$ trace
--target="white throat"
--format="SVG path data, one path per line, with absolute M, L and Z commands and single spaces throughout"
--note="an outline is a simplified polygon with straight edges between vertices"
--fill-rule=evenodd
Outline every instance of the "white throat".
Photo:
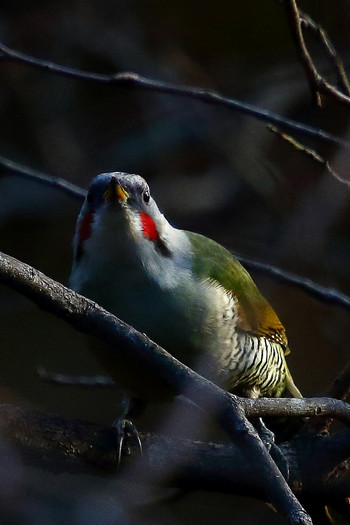
M 184 283 L 192 274 L 192 255 L 191 244 L 185 232 L 171 226 L 164 216 L 160 213 L 154 221 L 159 235 L 159 242 L 151 240 L 144 235 L 139 214 L 130 212 L 127 218 L 129 225 L 129 230 L 135 246 L 135 251 L 146 273 L 150 279 L 156 281 L 158 285 L 164 290 L 168 290 Z
M 139 213 L 127 209 L 125 214 L 118 210 L 104 210 L 104 213 L 97 214 L 94 221 L 91 237 L 84 242 L 82 259 L 73 265 L 71 277 L 71 287 L 77 290 L 85 289 L 84 281 L 97 282 L 106 280 L 107 276 L 112 280 L 121 281 L 121 286 L 131 277 L 155 282 L 161 289 L 168 290 L 185 283 L 192 273 L 192 257 L 191 244 L 185 232 L 172 227 L 160 212 L 155 221 L 161 241 L 166 248 L 166 252 L 161 249 L 161 245 L 145 237 L 143 232 Z

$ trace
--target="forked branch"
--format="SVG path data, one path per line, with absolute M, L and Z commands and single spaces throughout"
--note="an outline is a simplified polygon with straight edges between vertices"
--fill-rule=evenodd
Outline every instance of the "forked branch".
M 267 498 L 286 519 L 289 523 L 303 525 L 312 523 L 310 518 L 296 498 L 252 426 L 245 417 L 244 410 L 236 396 L 231 395 L 185 366 L 145 336 L 121 321 L 95 303 L 72 291 L 33 268 L 5 254 L 0 254 L 0 281 L 23 294 L 45 310 L 61 318 L 80 331 L 94 336 L 108 344 L 116 363 L 122 367 L 131 366 L 134 373 L 137 366 L 160 388 L 171 395 L 184 393 L 195 403 L 211 413 L 230 437 L 249 463 L 254 466 L 259 476 L 259 485 L 264 488 Z
M 305 14 L 298 8 L 296 0 L 284 0 L 288 19 L 297 50 L 304 67 L 305 72 L 309 85 L 312 98 L 315 104 L 320 107 L 322 103 L 321 95 L 323 94 L 331 97 L 341 103 L 350 106 L 350 96 L 349 81 L 347 77 L 343 63 L 337 54 L 334 47 L 324 29 L 315 23 L 309 16 Z M 307 47 L 304 36 L 303 28 L 308 28 L 318 35 L 328 56 L 332 59 L 342 91 L 330 83 L 321 75 L 316 67 Z

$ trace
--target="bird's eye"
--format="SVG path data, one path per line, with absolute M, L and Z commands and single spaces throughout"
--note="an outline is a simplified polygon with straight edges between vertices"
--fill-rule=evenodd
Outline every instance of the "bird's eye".
M 150 199 L 150 192 L 147 190 L 146 189 L 143 193 L 143 201 L 147 204 L 149 203 Z

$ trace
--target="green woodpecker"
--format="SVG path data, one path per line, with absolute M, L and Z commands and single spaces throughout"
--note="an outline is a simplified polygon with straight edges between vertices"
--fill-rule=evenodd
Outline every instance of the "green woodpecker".
M 74 243 L 74 258 L 70 282 L 73 289 L 95 301 L 161 345 L 178 359 L 229 391 L 248 397 L 278 397 L 287 389 L 292 396 L 301 397 L 292 379 L 284 357 L 289 351 L 284 327 L 268 302 L 261 294 L 248 273 L 229 251 L 214 241 L 199 234 L 174 228 L 166 219 L 151 196 L 148 184 L 139 176 L 116 172 L 100 174 L 93 180 L 78 218 Z M 142 372 L 113 365 L 112 354 L 100 355 L 111 377 L 125 390 L 130 399 L 143 401 L 156 400 L 161 396 Z M 124 416 L 131 415 L 135 402 L 126 406 Z

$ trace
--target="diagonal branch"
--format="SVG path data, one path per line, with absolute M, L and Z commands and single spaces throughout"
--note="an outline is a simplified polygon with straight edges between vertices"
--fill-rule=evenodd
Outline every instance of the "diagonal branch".
M 61 318 L 78 330 L 96 337 L 109 345 L 111 354 L 117 366 L 125 369 L 132 376 L 139 366 L 145 377 L 151 381 L 153 388 L 158 388 L 168 395 L 184 394 L 198 405 L 211 412 L 236 445 L 259 474 L 259 483 L 264 489 L 268 499 L 290 524 L 311 524 L 311 520 L 294 495 L 251 424 L 246 419 L 238 398 L 224 391 L 216 385 L 205 379 L 178 361 L 147 337 L 121 321 L 95 303 L 74 292 L 29 266 L 5 254 L 0 254 L 0 281 L 23 294 L 45 310 Z
M 350 309 L 350 297 L 336 289 L 320 285 L 308 278 L 303 277 L 263 262 L 253 260 L 240 255 L 235 256 L 248 268 L 271 276 L 282 282 L 292 285 L 305 291 L 311 295 L 328 303 L 340 305 L 346 309 Z
M 271 125 L 267 125 L 268 129 L 293 147 L 293 148 L 309 157 L 316 162 L 324 167 L 328 173 L 338 181 L 350 187 L 350 183 L 349 179 L 344 178 L 339 175 L 331 166 L 328 160 L 327 160 L 316 152 L 316 151 L 304 145 L 299 142 L 293 137 L 285 133 L 278 128 Z
M 55 74 L 79 80 L 123 87 L 132 87 L 140 89 L 194 99 L 208 104 L 226 107 L 228 109 L 249 115 L 261 121 L 278 125 L 306 135 L 350 149 L 350 144 L 346 141 L 323 130 L 286 118 L 274 113 L 234 99 L 226 97 L 212 90 L 181 85 L 177 85 L 172 83 L 153 79 L 131 72 L 124 72 L 109 74 L 101 74 L 94 72 L 85 71 L 57 64 L 50 61 L 39 59 L 12 49 L 0 42 L 0 58 L 20 63 Z
M 81 200 L 84 199 L 86 192 L 81 188 L 63 178 L 45 174 L 45 173 L 38 171 L 26 165 L 21 164 L 3 156 L 0 156 L 0 165 L 14 174 L 14 175 L 23 177 L 33 181 L 40 182 L 40 183 L 53 188 L 58 189 L 66 194 Z

